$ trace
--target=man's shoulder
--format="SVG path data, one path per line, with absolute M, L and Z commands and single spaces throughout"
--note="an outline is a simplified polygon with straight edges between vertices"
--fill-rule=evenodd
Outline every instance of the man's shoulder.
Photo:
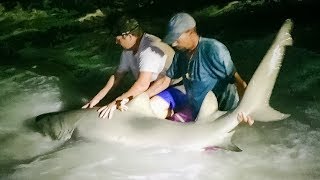
M 141 52 L 152 53 L 150 52 L 155 53 L 161 55 L 159 56 L 164 56 L 164 55 L 169 52 L 165 52 L 170 50 L 170 47 L 168 45 L 161 41 L 161 39 L 156 36 L 151 34 L 145 33 L 142 40 L 142 45 L 140 46 L 141 50 L 140 50 Z
M 228 52 L 228 50 L 226 46 L 222 43 L 219 41 L 215 39 L 209 38 L 201 38 L 200 43 L 200 50 L 204 53 L 208 55 L 213 54 L 220 56 L 217 54 L 224 54 Z
M 225 45 L 216 39 L 212 38 L 201 37 L 200 40 L 200 44 L 204 47 L 214 47 L 212 48 L 217 47 L 223 46 Z
M 130 50 L 122 50 L 121 57 L 125 58 L 133 56 L 133 52 Z
M 148 33 L 144 33 L 143 37 L 150 42 L 160 41 L 162 40 L 158 37 L 154 35 Z
M 140 48 L 144 49 L 148 47 L 153 46 L 154 43 L 161 42 L 161 39 L 154 35 L 146 33 L 144 33 L 141 40 L 140 44 Z

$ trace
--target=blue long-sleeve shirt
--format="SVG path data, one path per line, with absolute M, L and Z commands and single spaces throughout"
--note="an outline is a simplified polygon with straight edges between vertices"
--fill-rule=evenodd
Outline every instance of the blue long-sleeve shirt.
M 183 77 L 183 82 L 186 89 L 187 95 L 194 112 L 193 111 L 194 118 L 198 113 L 202 103 L 207 93 L 212 89 L 218 100 L 220 110 L 228 110 L 234 108 L 237 104 L 239 100 L 235 85 L 234 84 L 234 75 L 236 70 L 228 50 L 222 43 L 214 39 L 200 37 L 199 42 L 193 55 L 190 60 L 185 52 L 176 52 L 172 63 L 167 72 L 167 76 L 173 79 Z

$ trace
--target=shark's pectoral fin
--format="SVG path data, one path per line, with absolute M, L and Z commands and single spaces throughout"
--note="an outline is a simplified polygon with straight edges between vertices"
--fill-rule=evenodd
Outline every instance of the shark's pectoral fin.
M 243 150 L 241 149 L 230 141 L 227 142 L 229 143 L 225 143 L 214 147 L 216 149 L 220 149 L 218 148 L 230 151 L 239 152 L 240 152 Z M 207 149 L 211 149 L 209 148 L 204 148 Z
M 225 149 L 228 150 L 236 152 L 242 152 L 242 149 L 241 149 L 234 144 L 232 143 L 231 143 L 227 145 Z
M 205 151 L 210 151 L 214 150 L 213 151 L 221 149 L 224 150 L 232 151 L 237 152 L 241 152 L 242 150 L 238 147 L 232 143 L 229 144 L 225 146 L 210 146 L 203 148 Z
M 129 102 L 127 106 L 128 106 L 128 111 L 137 113 L 146 115 L 147 116 L 155 116 L 151 108 L 150 104 L 150 100 L 147 94 L 145 93 L 143 93 L 137 96 Z
M 261 107 L 257 109 L 252 113 L 250 115 L 254 120 L 259 121 L 266 122 L 273 121 L 277 121 L 282 120 L 289 117 L 291 115 L 289 114 L 284 114 L 274 109 L 269 106 L 259 106 Z
M 223 149 L 236 152 L 241 152 L 242 150 L 237 146 L 231 142 L 231 139 L 235 131 L 233 129 L 231 132 L 227 133 L 227 134 L 223 141 L 225 143 L 223 143 L 219 145 L 218 146 L 222 149 Z

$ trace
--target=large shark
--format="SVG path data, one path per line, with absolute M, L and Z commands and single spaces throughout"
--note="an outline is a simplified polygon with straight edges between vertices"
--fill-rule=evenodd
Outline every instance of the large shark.
M 113 141 L 124 144 L 144 147 L 155 146 L 173 148 L 180 148 L 186 150 L 198 150 L 209 147 L 219 147 L 234 151 L 240 151 L 239 148 L 231 143 L 231 138 L 239 122 L 237 118 L 239 111 L 251 116 L 254 120 L 267 122 L 285 119 L 289 115 L 280 113 L 270 107 L 269 102 L 276 79 L 278 75 L 285 52 L 285 47 L 292 44 L 292 39 L 290 34 L 293 24 L 291 20 L 286 20 L 279 31 L 272 45 L 268 51 L 248 84 L 247 88 L 241 101 L 238 107 L 232 111 L 228 112 L 222 112 L 217 110 L 217 101 L 214 95 L 210 92 L 206 97 L 203 103 L 196 121 L 193 123 L 180 123 L 156 118 L 150 107 L 149 99 L 144 93 L 138 96 L 128 103 L 128 110 L 123 112 L 116 110 L 112 119 L 100 119 L 96 108 L 88 109 L 81 109 L 63 112 L 50 113 L 41 115 L 36 118 L 35 122 L 38 132 L 30 131 L 20 135 L 10 136 L 1 142 L 2 149 L 0 150 L 0 154 L 6 154 L 2 158 L 21 160 L 45 153 L 58 147 L 71 138 L 72 135 L 79 136 L 86 139 L 97 141 Z M 25 146 L 22 149 L 21 144 Z
M 241 150 L 231 143 L 231 138 L 239 122 L 237 118 L 238 113 L 243 112 L 249 115 L 256 121 L 273 121 L 286 119 L 289 115 L 281 113 L 270 107 L 269 102 L 276 79 L 278 75 L 285 52 L 285 47 L 292 44 L 292 39 L 290 34 L 293 24 L 291 20 L 286 20 L 278 33 L 276 38 L 249 82 L 245 93 L 239 105 L 235 110 L 228 112 L 222 112 L 212 107 L 217 107 L 217 101 L 214 95 L 210 92 L 206 97 L 201 107 L 199 115 L 194 123 L 179 123 L 156 118 L 151 109 L 148 97 L 144 94 L 139 95 L 128 104 L 128 111 L 122 112 L 116 111 L 112 119 L 102 119 L 98 117 L 97 109 L 83 109 L 59 113 L 49 114 L 43 115 L 37 118 L 37 124 L 42 129 L 42 133 L 48 135 L 54 139 L 61 139 L 68 140 L 76 128 L 77 135 L 91 140 L 110 141 L 114 141 L 128 145 L 141 146 L 157 146 L 174 148 L 193 149 L 200 149 L 215 146 L 236 151 Z

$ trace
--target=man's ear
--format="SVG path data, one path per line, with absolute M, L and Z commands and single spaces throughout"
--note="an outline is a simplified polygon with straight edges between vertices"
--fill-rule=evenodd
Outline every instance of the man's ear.
M 195 34 L 196 34 L 196 31 L 192 30 L 190 30 L 189 33 L 190 35 Z

